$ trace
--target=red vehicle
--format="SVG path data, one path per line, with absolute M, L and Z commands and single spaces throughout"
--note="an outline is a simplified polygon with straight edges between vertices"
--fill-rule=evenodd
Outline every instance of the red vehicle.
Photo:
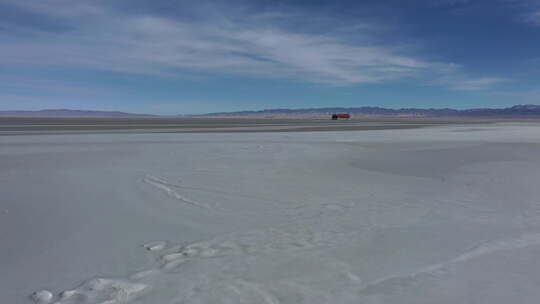
M 345 113 L 342 113 L 338 114 L 333 114 L 332 116 L 332 120 L 346 119 L 350 119 L 350 114 Z

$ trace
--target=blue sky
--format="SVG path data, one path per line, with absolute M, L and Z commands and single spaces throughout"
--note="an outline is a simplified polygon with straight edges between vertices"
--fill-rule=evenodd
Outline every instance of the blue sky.
M 495 0 L 487 1 L 461 0 L 284 1 L 213 1 L 131 0 L 87 1 L 65 0 L 0 0 L 0 110 L 31 110 L 54 108 L 109 110 L 161 114 L 183 114 L 275 108 L 354 106 L 461 108 L 502 107 L 517 104 L 540 103 L 540 1 Z

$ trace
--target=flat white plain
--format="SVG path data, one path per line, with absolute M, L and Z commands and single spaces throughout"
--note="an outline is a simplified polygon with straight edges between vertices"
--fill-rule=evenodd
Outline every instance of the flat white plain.
M 0 137 L 0 242 L 0 303 L 11 303 L 183 303 L 536 303 L 540 296 L 540 137 L 540 125 L 518 123 L 475 126 L 454 126 L 407 130 L 301 133 L 168 134 L 110 134 L 15 136 Z

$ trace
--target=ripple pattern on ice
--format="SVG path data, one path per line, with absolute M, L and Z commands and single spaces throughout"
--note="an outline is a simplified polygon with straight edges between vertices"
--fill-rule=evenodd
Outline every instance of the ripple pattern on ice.
M 311 248 L 320 245 L 324 242 L 311 231 L 306 229 L 292 230 L 268 229 L 270 230 L 253 231 L 248 233 L 228 235 L 227 236 L 206 241 L 194 243 L 184 246 L 175 246 L 168 249 L 160 258 L 165 269 L 171 269 L 187 260 L 213 258 L 229 256 L 250 255 L 260 255 Z
M 194 206 L 208 209 L 211 207 L 204 203 L 193 200 L 186 197 L 173 188 L 177 187 L 167 182 L 167 181 L 157 177 L 149 175 L 146 175 L 143 180 L 144 182 L 157 188 L 161 190 L 167 194 L 167 195 L 180 201 Z
M 126 303 L 140 295 L 148 286 L 144 284 L 128 281 L 130 280 L 119 279 L 97 278 L 87 281 L 75 289 L 70 290 L 66 290 L 60 293 L 55 304 L 83 304 L 87 303 L 98 304 L 117 304 Z M 32 297 L 35 302 L 39 304 L 44 303 L 49 303 L 53 298 L 52 293 L 45 291 L 34 293 Z
M 149 242 L 143 245 L 143 247 L 149 251 L 157 251 L 165 249 L 167 245 L 167 242 L 163 241 L 152 241 L 154 242 Z
M 137 272 L 124 279 L 112 279 L 100 278 L 89 280 L 75 289 L 62 292 L 56 298 L 48 291 L 35 292 L 31 297 L 37 304 L 84 304 L 88 303 L 115 304 L 126 303 L 141 296 L 143 292 L 161 284 L 176 284 L 170 279 L 180 282 L 188 282 L 188 286 L 181 286 L 182 290 L 188 291 L 183 297 L 185 303 L 279 303 L 284 302 L 313 303 L 324 303 L 332 300 L 332 295 L 337 295 L 347 303 L 353 303 L 366 295 L 385 293 L 405 287 L 413 282 L 433 276 L 443 275 L 449 267 L 503 251 L 520 249 L 540 245 L 540 233 L 525 234 L 517 237 L 492 241 L 481 244 L 451 259 L 416 269 L 406 273 L 400 273 L 381 278 L 372 282 L 364 282 L 346 266 L 339 265 L 340 261 L 333 259 L 321 260 L 320 267 L 327 267 L 332 274 L 327 275 L 333 280 L 340 280 L 335 284 L 336 291 L 329 290 L 331 284 L 318 290 L 318 284 L 326 284 L 324 279 L 310 277 L 306 278 L 269 282 L 265 285 L 243 279 L 242 270 L 235 269 L 234 265 L 245 267 L 244 263 L 247 259 L 254 258 L 259 262 L 267 263 L 277 257 L 288 259 L 294 256 L 302 256 L 319 251 L 314 249 L 324 247 L 337 247 L 359 236 L 353 232 L 340 231 L 339 227 L 316 226 L 319 230 L 315 231 L 308 225 L 292 225 L 285 227 L 250 231 L 224 235 L 213 239 L 182 245 L 173 245 L 165 241 L 152 241 L 141 246 L 156 257 L 155 267 Z M 234 273 L 225 275 L 210 270 L 215 266 L 223 266 Z M 190 280 L 189 275 L 197 274 L 197 279 Z M 280 293 L 285 294 L 286 301 L 281 300 Z M 184 265 L 189 266 L 186 274 Z M 318 276 L 325 271 L 317 271 Z M 331 204 L 330 209 L 336 208 Z
M 383 278 L 370 283 L 365 286 L 361 291 L 368 292 L 384 289 L 393 288 L 407 283 L 410 281 L 418 279 L 423 276 L 427 276 L 436 275 L 440 273 L 444 273 L 447 267 L 454 265 L 476 259 L 488 255 L 508 250 L 514 250 L 540 245 L 540 233 L 535 233 L 533 234 L 526 234 L 519 237 L 500 240 L 486 243 L 478 246 L 450 260 L 426 266 L 409 273 L 395 275 Z
M 31 297 L 33 301 L 39 304 L 44 304 L 49 303 L 52 301 L 53 297 L 52 293 L 50 291 L 46 290 L 40 290 L 42 291 L 38 291 L 32 294 Z
M 142 245 L 148 252 L 157 253 L 155 267 L 134 273 L 123 279 L 98 278 L 89 280 L 75 289 L 63 291 L 56 296 L 42 292 L 33 293 L 32 297 L 37 304 L 46 304 L 53 302 L 57 304 L 117 304 L 129 302 L 163 283 L 170 284 L 171 277 L 180 282 L 189 282 L 181 289 L 193 292 L 194 295 L 184 294 L 186 303 L 212 303 L 216 301 L 223 303 L 264 303 L 275 304 L 281 301 L 264 285 L 246 281 L 236 275 L 243 272 L 233 265 L 242 265 L 247 257 L 259 258 L 261 262 L 267 263 L 273 260 L 272 256 L 286 257 L 312 252 L 313 247 L 329 245 L 328 235 L 317 233 L 305 227 L 289 227 L 281 229 L 271 229 L 229 234 L 213 239 L 185 245 L 171 245 L 164 241 L 153 241 Z M 326 267 L 343 279 L 357 283 L 360 279 L 336 261 L 331 261 Z M 236 274 L 224 279 L 221 273 L 201 269 L 212 267 L 208 265 L 219 265 L 225 267 L 231 267 Z M 287 287 L 290 292 L 308 292 L 311 287 L 297 282 Z M 186 274 L 182 265 L 188 262 L 196 269 Z M 193 281 L 188 277 L 194 273 L 198 276 Z M 303 291 L 293 289 L 302 285 Z

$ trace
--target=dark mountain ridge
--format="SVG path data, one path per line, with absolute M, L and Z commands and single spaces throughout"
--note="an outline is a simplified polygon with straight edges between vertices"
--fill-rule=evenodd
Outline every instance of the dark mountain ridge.
M 141 114 L 137 114 L 115 111 L 105 111 L 83 110 L 59 109 L 44 109 L 46 110 L 30 111 L 0 111 L 0 117 L 150 117 L 154 115 Z
M 355 116 L 406 116 L 429 117 L 498 117 L 513 116 L 540 116 L 540 105 L 517 105 L 506 108 L 482 108 L 459 110 L 448 108 L 435 109 L 431 108 L 426 109 L 418 108 L 406 108 L 396 109 L 377 107 L 338 107 L 316 108 L 292 109 L 268 109 L 257 111 L 223 112 L 198 115 L 191 115 L 198 117 L 284 117 L 288 116 L 307 117 L 326 116 L 335 113 L 348 113 Z
M 313 118 L 326 117 L 334 113 L 348 113 L 357 117 L 381 116 L 404 117 L 540 117 L 540 105 L 515 105 L 515 106 L 504 108 L 482 108 L 459 110 L 448 108 L 439 108 L 441 109 L 429 108 L 425 109 L 419 108 L 405 108 L 397 109 L 377 107 L 337 107 L 315 108 L 291 109 L 268 109 L 257 111 L 223 112 L 193 115 L 178 115 L 184 117 L 203 117 L 240 118 L 245 117 L 250 118 Z M 75 110 L 65 109 L 46 109 L 37 111 L 0 111 L 0 117 L 162 117 L 158 115 L 138 114 L 115 111 Z

